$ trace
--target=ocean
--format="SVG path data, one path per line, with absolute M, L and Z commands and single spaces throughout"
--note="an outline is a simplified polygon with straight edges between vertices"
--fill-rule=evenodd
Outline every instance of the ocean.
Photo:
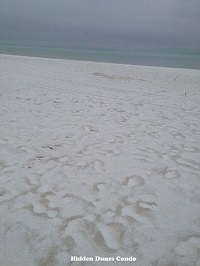
M 143 49 L 121 50 L 116 50 L 112 49 L 108 50 L 104 49 L 80 49 L 61 47 L 36 46 L 30 45 L 14 45 L 0 44 L 0 53 L 3 54 L 17 55 L 38 57 L 63 59 L 78 60 L 88 61 L 103 62 L 123 64 L 138 65 L 149 66 L 170 67 L 179 68 L 200 69 L 200 50 L 196 50 L 176 49 L 172 50 L 166 49 Z

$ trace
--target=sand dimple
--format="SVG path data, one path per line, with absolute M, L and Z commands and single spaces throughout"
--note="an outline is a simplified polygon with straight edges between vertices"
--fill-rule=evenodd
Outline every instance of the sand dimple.
M 47 213 L 48 217 L 53 218 L 57 216 L 57 212 L 55 211 L 47 211 Z
M 175 179 L 179 177 L 178 173 L 177 172 L 177 171 L 170 170 L 172 171 L 168 171 L 165 175 L 166 178 L 169 179 Z
M 94 161 L 93 166 L 94 169 L 98 171 L 102 171 L 105 170 L 104 165 L 105 164 L 101 161 L 97 160 L 98 161 Z
M 139 176 L 133 176 L 135 175 L 126 177 L 124 183 L 123 181 L 123 185 L 132 186 L 132 187 L 143 186 L 144 184 L 144 180 L 143 178 Z
M 69 157 L 71 156 L 66 156 L 59 158 L 59 161 L 62 163 L 69 162 L 71 158 Z
M 157 210 L 157 205 L 153 202 L 141 202 L 140 201 L 139 206 L 145 209 L 156 210 Z
M 92 125 L 88 125 L 90 126 L 84 126 L 83 129 L 84 130 L 87 132 L 98 132 L 99 130 L 99 128 Z

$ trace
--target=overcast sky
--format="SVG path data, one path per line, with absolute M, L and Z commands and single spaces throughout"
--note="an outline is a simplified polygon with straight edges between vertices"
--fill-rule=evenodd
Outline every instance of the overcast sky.
M 0 0 L 0 35 L 1 41 L 7 42 L 33 43 L 55 45 L 65 45 L 70 46 L 111 48 L 122 47 L 126 48 L 137 47 L 160 47 L 169 48 L 173 47 L 192 48 L 200 48 L 200 0 Z

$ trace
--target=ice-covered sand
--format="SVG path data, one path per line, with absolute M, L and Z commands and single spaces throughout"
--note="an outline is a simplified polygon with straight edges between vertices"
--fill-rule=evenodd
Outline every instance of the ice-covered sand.
M 0 55 L 1 80 L 0 85 L 0 216 L 0 266 L 81 265 L 116 265 L 163 266 L 174 265 L 187 266 L 198 265 L 200 245 L 200 181 L 200 70 L 194 70 L 146 67 L 24 57 Z M 70 262 L 71 255 L 92 257 L 96 256 L 107 257 L 137 257 L 136 262 Z

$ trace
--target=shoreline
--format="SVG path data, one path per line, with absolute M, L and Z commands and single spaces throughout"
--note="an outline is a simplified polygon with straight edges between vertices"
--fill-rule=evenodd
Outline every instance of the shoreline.
M 9 54 L 14 55 L 47 58 L 64 59 L 69 60 L 86 61 L 107 63 L 111 63 L 125 65 L 139 65 L 146 66 L 165 67 L 172 68 L 195 69 L 200 69 L 200 54 L 198 54 L 198 50 L 187 51 L 171 50 L 151 50 L 145 49 L 125 50 L 120 50 L 92 49 L 88 49 L 57 47 L 50 47 L 40 46 L 36 47 L 30 46 L 18 46 L 0 45 L 0 48 L 4 54 Z
M 169 69 L 167 70 L 174 69 L 179 69 L 185 71 L 200 71 L 200 69 L 194 68 L 175 67 L 160 66 L 148 65 L 136 65 L 124 63 L 118 63 L 99 61 L 92 61 L 72 59 L 62 58 L 47 57 L 35 56 L 24 55 L 6 54 L 1 54 L 0 52 L 0 57 L 20 57 L 25 58 L 36 59 L 41 60 L 39 59 L 48 60 L 56 60 L 77 62 L 83 63 L 100 64 L 116 65 L 135 68 L 140 68 L 165 69 Z

